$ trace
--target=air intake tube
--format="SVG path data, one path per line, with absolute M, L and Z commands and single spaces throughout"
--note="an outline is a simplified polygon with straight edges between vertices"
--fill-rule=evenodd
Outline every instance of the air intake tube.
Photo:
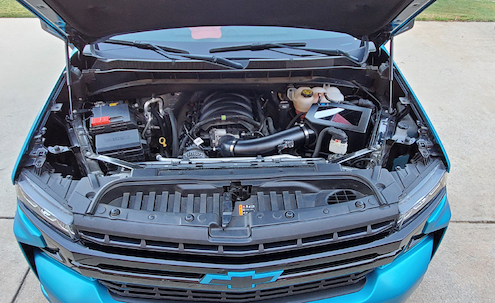
M 242 156 L 273 155 L 279 153 L 279 147 L 291 141 L 294 143 L 294 147 L 302 146 L 314 142 L 316 136 L 313 130 L 303 125 L 294 127 L 265 137 L 247 140 L 241 140 L 229 135 L 223 136 L 219 141 L 219 147 L 221 155 L 225 157 Z

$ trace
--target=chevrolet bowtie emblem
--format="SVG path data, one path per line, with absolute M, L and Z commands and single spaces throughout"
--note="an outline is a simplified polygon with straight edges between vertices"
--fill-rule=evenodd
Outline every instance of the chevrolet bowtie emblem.
M 276 271 L 260 273 L 256 273 L 255 271 L 237 272 L 229 272 L 226 274 L 207 274 L 200 282 L 201 284 L 220 285 L 226 286 L 230 289 L 249 289 L 253 288 L 258 284 L 268 283 L 276 281 L 283 272 L 283 270 L 279 270 L 281 271 Z

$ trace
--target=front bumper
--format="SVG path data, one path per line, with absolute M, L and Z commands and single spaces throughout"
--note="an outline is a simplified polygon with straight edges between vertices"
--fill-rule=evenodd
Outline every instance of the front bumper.
M 398 302 L 403 301 L 410 295 L 420 282 L 426 270 L 431 258 L 434 245 L 434 240 L 432 234 L 408 251 L 389 264 L 376 269 L 367 276 L 367 282 L 364 288 L 358 292 L 338 297 L 316 301 L 324 303 L 345 302 Z M 36 252 L 34 259 L 42 290 L 51 303 L 59 302 L 63 303 L 68 302 L 78 303 L 87 302 L 118 302 L 110 296 L 106 288 L 94 279 L 88 278 L 60 264 L 41 252 Z
M 326 299 L 317 299 L 309 292 L 303 301 L 331 303 L 338 302 L 400 302 L 406 300 L 420 283 L 431 259 L 442 239 L 450 218 L 450 208 L 445 195 L 439 204 L 424 223 L 423 232 L 424 238 L 398 256 L 394 261 L 386 265 L 378 267 L 366 276 L 366 283 L 363 288 L 356 292 Z M 108 290 L 95 279 L 86 277 L 55 260 L 39 249 L 45 246 L 42 234 L 23 212 L 19 207 L 14 222 L 14 231 L 24 253 L 41 282 L 41 288 L 44 294 L 50 302 L 122 302 L 116 300 L 109 294 Z M 301 301 L 299 297 L 297 301 Z

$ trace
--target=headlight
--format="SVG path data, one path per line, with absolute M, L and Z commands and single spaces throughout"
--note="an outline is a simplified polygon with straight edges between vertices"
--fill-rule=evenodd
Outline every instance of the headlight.
M 414 217 L 414 215 L 421 211 L 424 208 L 433 200 L 446 185 L 447 174 L 444 168 L 438 167 L 421 180 L 413 189 L 402 197 L 399 201 L 399 206 L 400 216 L 398 222 L 399 229 L 401 227 Z
M 72 227 L 73 219 L 72 213 L 46 192 L 38 185 L 26 178 L 22 178 L 17 184 L 16 187 L 18 199 L 28 208 L 40 218 L 54 228 L 72 239 L 76 239 L 76 233 Z

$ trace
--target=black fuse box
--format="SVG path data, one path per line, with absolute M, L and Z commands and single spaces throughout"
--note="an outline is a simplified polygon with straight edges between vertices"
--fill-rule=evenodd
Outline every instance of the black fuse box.
M 138 161 L 145 161 L 145 155 L 146 141 L 140 139 L 140 135 L 137 129 L 130 129 L 132 130 L 118 131 L 109 133 L 99 134 L 95 136 L 95 142 L 96 152 L 99 154 L 116 158 L 131 162 Z

